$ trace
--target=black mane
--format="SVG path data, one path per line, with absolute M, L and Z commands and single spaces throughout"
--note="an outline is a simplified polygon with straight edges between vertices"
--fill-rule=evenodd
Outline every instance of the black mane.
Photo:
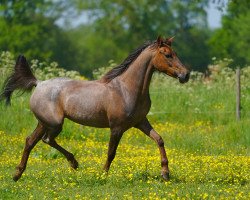
M 119 65 L 107 72 L 103 77 L 106 82 L 109 82 L 116 77 L 120 75 L 127 70 L 130 65 L 141 53 L 144 50 L 149 46 L 155 43 L 155 41 L 153 42 L 149 41 L 143 44 L 143 45 L 139 47 L 135 50 Z

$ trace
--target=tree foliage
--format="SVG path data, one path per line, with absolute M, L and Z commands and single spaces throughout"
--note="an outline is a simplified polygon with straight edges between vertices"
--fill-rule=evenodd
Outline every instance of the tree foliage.
M 61 0 L 60 3 L 55 3 L 51 1 L 41 0 L 30 1 L 20 0 L 19 1 L 13 0 L 5 0 L 0 2 L 0 49 L 6 51 L 10 51 L 15 54 L 25 54 L 30 59 L 34 58 L 39 59 L 44 59 L 49 61 L 56 60 L 61 64 L 65 66 L 66 65 L 74 64 L 73 61 L 72 56 L 66 56 L 71 53 L 71 48 L 64 48 L 73 46 L 70 42 L 66 33 L 62 31 L 60 27 L 57 26 L 55 22 L 60 16 L 61 11 L 64 9 L 65 5 Z
M 235 0 L 229 2 L 227 12 L 222 19 L 222 26 L 220 29 L 216 30 L 209 42 L 211 50 L 211 55 L 219 58 L 223 58 L 225 57 L 234 59 L 233 66 L 243 66 L 250 63 L 250 52 L 249 48 L 250 44 L 250 25 L 249 27 L 250 21 L 250 1 L 246 0 Z
M 88 65 L 93 65 L 93 60 L 100 66 L 105 65 L 109 59 L 113 59 L 117 62 L 121 62 L 131 50 L 148 40 L 154 40 L 158 35 L 171 36 L 176 36 L 176 41 L 173 46 L 179 54 L 183 58 L 183 62 L 188 65 L 193 69 L 204 70 L 208 63 L 208 50 L 205 42 L 209 37 L 205 9 L 208 2 L 187 0 L 188 1 L 167 1 L 163 0 L 155 1 L 151 0 L 125 1 L 113 1 L 109 0 L 105 1 L 99 0 L 87 0 L 85 1 L 79 1 L 77 5 L 78 8 L 88 13 L 89 23 L 79 28 L 76 32 L 84 32 L 85 29 L 89 33 L 82 34 L 82 38 L 79 38 L 81 48 L 86 50 L 84 55 L 89 57 L 86 61 Z M 191 47 L 199 48 L 198 51 Z
M 223 57 L 231 57 L 239 63 L 244 63 L 249 62 L 249 51 L 241 51 L 249 46 L 249 26 L 245 26 L 249 23 L 249 4 L 247 0 L 243 0 L 239 4 L 239 0 L 230 1 L 227 15 L 223 17 L 223 28 L 214 33 L 208 29 L 206 9 L 209 1 L 193 0 L 161 0 L 157 1 L 149 0 L 126 1 L 118 0 L 114 1 L 108 0 L 59 0 L 55 1 L 45 0 L 36 0 L 32 1 L 20 0 L 2 0 L 0 3 L 0 50 L 13 52 L 16 55 L 22 53 L 29 59 L 38 59 L 48 61 L 54 61 L 58 62 L 60 66 L 67 66 L 68 69 L 78 70 L 86 75 L 91 76 L 93 69 L 106 66 L 110 60 L 120 63 L 134 49 L 148 40 L 152 40 L 156 39 L 158 35 L 169 36 L 175 36 L 175 41 L 173 47 L 178 54 L 184 64 L 194 70 L 205 71 L 210 60 L 210 56 Z M 63 19 L 69 22 L 73 15 L 75 16 L 77 10 L 80 13 L 84 13 L 84 22 L 79 26 L 59 26 L 57 22 Z M 213 33 L 214 35 L 208 45 L 208 40 Z

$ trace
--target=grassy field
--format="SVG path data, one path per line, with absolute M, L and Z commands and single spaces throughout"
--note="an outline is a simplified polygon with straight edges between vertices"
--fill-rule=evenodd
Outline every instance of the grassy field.
M 176 80 L 157 75 L 153 79 L 151 86 L 152 109 L 149 114 L 149 118 L 155 128 L 163 137 L 169 160 L 169 165 L 171 172 L 171 178 L 170 182 L 164 182 L 160 176 L 160 157 L 156 144 L 136 129 L 131 129 L 125 133 L 118 148 L 116 157 L 108 174 L 103 172 L 102 168 L 106 158 L 109 136 L 109 130 L 84 127 L 66 120 L 63 131 L 57 139 L 58 143 L 73 153 L 80 165 L 78 170 L 72 170 L 64 157 L 54 149 L 41 142 L 35 147 L 30 156 L 27 168 L 19 182 L 14 182 L 12 178 L 16 165 L 19 163 L 26 136 L 30 134 L 36 125 L 36 121 L 29 109 L 29 93 L 19 97 L 14 95 L 12 106 L 7 108 L 0 102 L 0 110 L 0 199 L 250 199 L 250 154 L 249 150 L 250 144 L 250 90 L 248 77 L 242 79 L 242 121 L 235 121 L 235 110 L 234 79 L 228 75 L 221 75 L 220 81 L 215 78 L 206 82 L 196 80 L 181 86 Z

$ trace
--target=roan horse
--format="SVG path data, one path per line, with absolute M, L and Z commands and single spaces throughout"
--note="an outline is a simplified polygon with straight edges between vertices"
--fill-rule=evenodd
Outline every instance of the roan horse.
M 78 163 L 72 154 L 58 144 L 55 139 L 61 131 L 64 121 L 64 117 L 83 125 L 103 128 L 109 127 L 111 131 L 107 159 L 104 168 L 105 172 L 109 170 L 111 163 L 115 156 L 118 144 L 124 132 L 130 128 L 134 127 L 140 130 L 156 142 L 160 150 L 162 171 L 161 174 L 165 180 L 169 180 L 169 174 L 168 161 L 165 150 L 163 140 L 159 134 L 152 128 L 146 116 L 150 109 L 151 103 L 149 92 L 149 87 L 152 75 L 154 71 L 159 71 L 178 79 L 180 83 L 186 83 L 189 79 L 189 72 L 180 61 L 171 47 L 173 38 L 165 39 L 158 37 L 156 41 L 145 43 L 133 52 L 118 66 L 111 70 L 99 80 L 91 81 L 86 81 L 74 80 L 66 78 L 58 78 L 42 81 L 37 80 L 33 74 L 24 56 L 19 56 L 16 63 L 14 71 L 6 81 L 0 97 L 5 100 L 9 105 L 11 96 L 14 90 L 19 89 L 26 91 L 30 91 L 35 85 L 36 87 L 30 99 L 30 108 L 34 114 L 38 121 L 37 126 L 32 134 L 26 138 L 26 142 L 20 164 L 16 167 L 16 172 L 13 177 L 15 181 L 19 180 L 26 167 L 29 155 L 31 151 L 40 139 L 61 152 L 67 159 L 70 163 L 72 168 L 77 169 Z

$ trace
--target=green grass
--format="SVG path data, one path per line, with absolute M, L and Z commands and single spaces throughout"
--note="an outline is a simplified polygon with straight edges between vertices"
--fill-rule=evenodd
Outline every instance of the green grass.
M 108 175 L 101 170 L 106 158 L 109 130 L 103 129 L 85 128 L 79 133 L 82 127 L 78 125 L 66 122 L 66 127 L 71 126 L 71 136 L 64 132 L 59 136 L 58 141 L 64 147 L 74 153 L 80 165 L 77 171 L 71 170 L 65 158 L 58 152 L 41 142 L 36 147 L 31 154 L 27 169 L 21 179 L 16 183 L 11 179 L 14 169 L 20 158 L 27 129 L 23 129 L 21 133 L 11 136 L 6 133 L 1 133 L 2 142 L 0 165 L 1 177 L 0 195 L 2 199 L 55 199 L 119 199 L 123 198 L 132 199 L 155 199 L 159 198 L 174 199 L 178 197 L 199 199 L 204 198 L 224 198 L 231 199 L 235 197 L 248 199 L 250 186 L 249 181 L 250 176 L 249 164 L 250 160 L 247 146 L 239 141 L 232 145 L 234 138 L 222 137 L 218 140 L 215 136 L 224 133 L 224 127 L 198 122 L 194 125 L 184 125 L 177 123 L 154 124 L 164 138 L 170 163 L 171 177 L 171 182 L 163 182 L 160 176 L 160 163 L 159 154 L 155 144 L 137 130 L 133 129 L 125 133 L 118 149 L 116 158 Z M 204 137 L 198 136 L 200 132 Z
M 15 166 L 19 163 L 26 136 L 32 132 L 36 125 L 36 121 L 29 109 L 29 93 L 17 98 L 15 94 L 10 107 L 6 107 L 0 102 L 0 135 L 1 139 L 0 146 L 0 199 L 147 199 L 175 199 L 179 198 L 190 199 L 250 199 L 250 168 L 249 148 L 250 144 L 250 91 L 247 86 L 242 91 L 242 121 L 235 121 L 235 105 L 234 85 L 224 85 L 220 83 L 213 83 L 207 84 L 197 83 L 181 85 L 176 80 L 159 77 L 155 77 L 151 86 L 152 107 L 149 116 L 151 122 L 164 139 L 170 164 L 171 176 L 171 182 L 163 182 L 160 176 L 160 162 L 158 149 L 155 144 L 136 129 L 132 129 L 124 134 L 115 159 L 108 175 L 102 172 L 102 167 L 106 158 L 109 129 L 97 129 L 78 125 L 66 120 L 63 131 L 58 138 L 58 142 L 64 147 L 74 153 L 80 165 L 77 171 L 71 170 L 65 158 L 59 153 L 45 144 L 39 143 L 31 153 L 27 168 L 23 176 L 16 184 L 11 177 L 14 172 Z

